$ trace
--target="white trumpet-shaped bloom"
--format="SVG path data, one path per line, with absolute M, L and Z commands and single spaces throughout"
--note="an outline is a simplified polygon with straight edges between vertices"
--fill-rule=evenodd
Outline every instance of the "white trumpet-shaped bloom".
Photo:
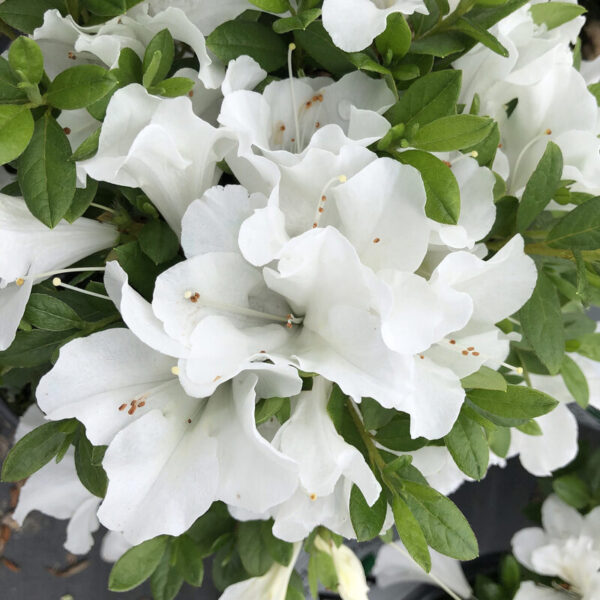
M 113 246 L 117 241 L 118 233 L 115 227 L 81 217 L 72 224 L 62 220 L 54 229 L 49 229 L 30 213 L 23 199 L 0 194 L 0 350 L 5 350 L 13 341 L 34 284 L 48 277 L 45 273 L 63 269 L 96 252 Z

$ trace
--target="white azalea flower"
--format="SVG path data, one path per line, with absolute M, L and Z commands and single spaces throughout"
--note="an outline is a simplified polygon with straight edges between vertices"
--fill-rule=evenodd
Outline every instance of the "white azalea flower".
M 399 12 L 409 15 L 415 12 L 429 14 L 424 0 L 323 0 L 323 25 L 332 38 L 335 45 L 347 52 L 353 52 L 362 50 L 371 44 L 374 38 L 385 30 L 388 15 Z
M 68 551 L 74 554 L 86 554 L 93 545 L 92 534 L 100 528 L 96 513 L 101 499 L 93 495 L 81 484 L 76 472 L 74 460 L 74 449 L 70 448 L 59 464 L 53 460 L 29 477 L 21 489 L 17 506 L 12 516 L 18 524 L 22 526 L 29 512 L 36 510 L 57 519 L 69 519 L 64 547 Z M 15 443 L 35 428 L 44 424 L 44 416 L 34 403 L 20 419 L 15 435 Z
M 59 73 L 77 64 L 102 63 L 111 68 L 116 68 L 121 50 L 126 47 L 132 49 L 141 59 L 149 42 L 160 31 L 168 29 L 174 39 L 185 43 L 190 46 L 198 59 L 200 67 L 198 76 L 207 88 L 218 88 L 223 80 L 223 70 L 220 65 L 213 63 L 207 52 L 204 37 L 200 31 L 179 8 L 171 7 L 152 16 L 148 16 L 148 8 L 144 3 L 133 9 L 127 14 L 112 19 L 103 24 L 86 27 L 79 26 L 70 15 L 63 17 L 57 9 L 46 11 L 43 25 L 34 31 L 33 36 L 43 50 L 45 61 L 45 67 L 49 77 L 53 78 Z
M 291 575 L 298 557 L 301 547 L 301 543 L 294 544 L 294 550 L 289 565 L 285 566 L 275 562 L 265 575 L 249 579 L 229 586 L 220 597 L 220 600 L 246 600 L 253 598 L 264 600 L 285 600 Z
M 336 572 L 338 579 L 338 589 L 336 590 L 342 600 L 368 600 L 367 593 L 369 589 L 366 580 L 364 569 L 360 560 L 352 550 L 342 543 L 339 547 L 332 541 L 327 542 L 321 537 L 317 535 L 314 541 L 315 548 L 331 556 Z
M 426 573 L 410 556 L 401 541 L 397 540 L 393 543 L 382 546 L 377 555 L 373 573 L 376 578 L 379 587 L 388 587 L 399 583 L 412 582 L 426 583 L 430 585 L 444 586 L 465 599 L 471 596 L 472 591 L 463 572 L 459 561 L 441 554 L 430 548 L 430 552 L 432 567 L 430 573 Z
M 164 533 L 180 535 L 217 499 L 259 513 L 289 498 L 298 484 L 295 463 L 274 449 L 256 430 L 254 415 L 256 392 L 267 398 L 272 388 L 285 397 L 299 392 L 300 381 L 295 373 L 263 376 L 260 369 L 221 387 L 211 399 L 201 400 L 187 396 L 169 367 L 169 359 L 145 346 L 127 329 L 112 329 L 73 341 L 63 347 L 55 367 L 42 380 L 38 388 L 38 402 L 52 420 L 75 417 L 85 425 L 88 438 L 95 445 L 109 444 L 103 463 L 109 479 L 107 495 L 98 513 L 101 522 L 111 530 L 124 532 L 128 542 L 134 544 Z
M 312 391 L 303 392 L 295 399 L 291 417 L 279 430 L 271 444 L 298 464 L 300 485 L 294 496 L 271 511 L 274 521 L 273 533 L 279 538 L 293 542 L 303 540 L 317 525 L 324 525 L 335 532 L 348 538 L 356 537 L 350 521 L 348 505 L 350 492 L 353 484 L 359 487 L 369 505 L 377 501 L 381 491 L 381 487 L 359 451 L 344 440 L 337 432 L 326 409 L 333 384 L 320 377 L 314 377 Z
M 96 252 L 114 245 L 118 237 L 118 233 L 115 227 L 84 218 L 80 218 L 72 224 L 62 220 L 54 229 L 49 229 L 32 215 L 22 199 L 0 194 L 0 351 L 11 346 L 34 284 L 48 277 L 47 273 L 62 269 Z
M 542 518 L 543 528 L 528 528 L 520 531 L 513 537 L 512 546 L 515 557 L 528 569 L 541 575 L 559 578 L 568 584 L 572 592 L 581 596 L 583 600 L 595 600 L 600 589 L 600 508 L 596 508 L 585 516 L 566 504 L 553 494 L 542 505 Z
M 240 182 L 251 191 L 260 191 L 268 195 L 278 182 L 277 164 L 290 166 L 296 163 L 311 145 L 338 150 L 343 145 L 351 142 L 366 146 L 385 135 L 391 124 L 381 115 L 394 103 L 394 97 L 384 81 L 371 78 L 360 72 L 353 72 L 335 82 L 328 77 L 293 79 L 270 82 L 262 94 L 246 90 L 233 91 L 225 96 L 219 118 L 221 124 L 237 133 L 240 148 L 227 156 L 227 162 Z
M 218 130 L 194 115 L 190 98 L 163 99 L 149 95 L 142 86 L 134 84 L 117 91 L 110 101 L 100 137 L 98 153 L 94 157 L 79 164 L 93 179 L 130 187 L 140 187 L 155 205 L 175 232 L 181 233 L 181 220 L 189 204 L 217 182 L 221 174 L 216 165 L 231 145 L 231 134 L 222 129 Z

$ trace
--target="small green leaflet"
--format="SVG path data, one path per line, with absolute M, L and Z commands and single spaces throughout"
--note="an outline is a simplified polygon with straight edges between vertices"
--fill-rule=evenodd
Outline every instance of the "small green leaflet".
M 34 121 L 30 110 L 24 106 L 12 105 L 0 105 L 0 164 L 5 164 L 17 158 L 25 151 L 34 133 Z
M 444 438 L 445 443 L 457 466 L 468 476 L 476 480 L 481 480 L 487 472 L 489 460 L 489 452 L 487 439 L 482 427 L 474 421 L 467 417 L 463 411 L 459 416 L 452 429 Z
M 360 489 L 354 484 L 351 492 L 349 504 L 350 515 L 353 527 L 359 541 L 368 541 L 380 534 L 385 520 L 387 509 L 387 504 L 384 491 L 372 507 L 368 505 Z
M 8 56 L 10 65 L 15 74 L 19 75 L 22 80 L 34 84 L 38 84 L 42 78 L 44 73 L 44 58 L 41 50 L 35 41 L 27 37 L 21 36 L 10 45 Z
M 117 81 L 113 74 L 104 68 L 97 65 L 79 65 L 61 72 L 50 85 L 47 95 L 47 100 L 50 105 L 63 110 L 71 110 L 88 107 L 103 98 L 117 86 Z
M 534 22 L 538 25 L 545 24 L 549 31 L 581 15 L 586 12 L 585 8 L 577 4 L 573 4 L 566 2 L 559 2 L 553 1 L 531 5 L 530 10 Z
M 462 149 L 478 143 L 487 137 L 494 126 L 494 121 L 487 118 L 465 114 L 442 117 L 419 128 L 409 141 L 415 148 L 432 152 L 443 152 Z
M 476 372 L 462 379 L 461 382 L 464 389 L 472 388 L 506 391 L 507 387 L 507 383 L 504 377 L 499 373 L 488 367 L 483 366 Z

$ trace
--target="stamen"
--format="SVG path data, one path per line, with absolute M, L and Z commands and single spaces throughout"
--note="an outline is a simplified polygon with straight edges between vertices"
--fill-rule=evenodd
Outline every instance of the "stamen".
M 309 497 L 311 501 L 315 501 L 317 499 L 317 495 L 313 493 L 312 492 L 309 496 Z
M 103 205 L 96 203 L 92 202 L 91 204 L 90 202 L 90 206 L 100 209 L 104 211 L 112 214 L 116 214 L 116 211 Z
M 315 215 L 314 222 L 313 220 L 312 228 L 315 228 L 319 226 L 321 216 L 325 209 L 325 203 L 327 200 L 327 193 L 330 187 L 336 183 L 344 183 L 347 181 L 347 177 L 344 175 L 340 175 L 333 178 L 326 183 L 321 192 Z
M 52 284 L 56 287 L 61 287 L 86 295 L 111 301 L 110 297 L 105 295 L 93 292 L 63 283 L 59 277 L 55 277 L 52 281 Z
M 296 101 L 294 85 L 294 79 L 292 65 L 292 54 L 296 47 L 295 43 L 290 43 L 288 47 L 288 72 L 290 83 L 290 87 L 292 106 L 294 117 L 294 121 L 296 137 L 291 139 L 293 142 L 295 138 L 296 146 L 296 152 L 300 154 L 300 131 L 298 113 L 298 106 Z
M 288 328 L 291 328 L 293 324 L 301 324 L 304 320 L 291 314 L 284 317 L 244 307 L 214 301 L 203 298 L 199 293 L 187 290 L 184 294 L 185 298 L 206 308 L 211 308 L 240 315 L 258 318 L 271 321 L 285 323 Z
M 175 366 L 171 368 L 171 373 L 176 376 L 177 376 L 180 374 L 180 370 L 178 366 Z
M 69 273 L 90 272 L 103 272 L 107 269 L 104 267 L 82 267 L 80 268 L 70 268 L 59 270 L 28 275 L 17 278 L 15 282 L 17 286 L 22 286 L 26 281 L 31 280 L 45 279 L 57 275 Z
M 449 162 L 445 161 L 448 166 L 451 167 L 458 163 L 459 162 L 467 158 L 472 158 L 476 159 L 479 155 L 480 154 L 476 151 L 471 151 L 471 152 L 464 154 L 461 155 L 448 163 Z

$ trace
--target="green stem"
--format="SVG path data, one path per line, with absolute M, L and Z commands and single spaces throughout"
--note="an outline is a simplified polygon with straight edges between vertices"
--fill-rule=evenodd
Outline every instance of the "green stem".
M 376 467 L 381 474 L 385 466 L 385 462 L 381 456 L 367 430 L 365 429 L 363 421 L 357 408 L 349 396 L 347 399 L 347 406 L 361 438 L 366 447 L 372 466 Z

